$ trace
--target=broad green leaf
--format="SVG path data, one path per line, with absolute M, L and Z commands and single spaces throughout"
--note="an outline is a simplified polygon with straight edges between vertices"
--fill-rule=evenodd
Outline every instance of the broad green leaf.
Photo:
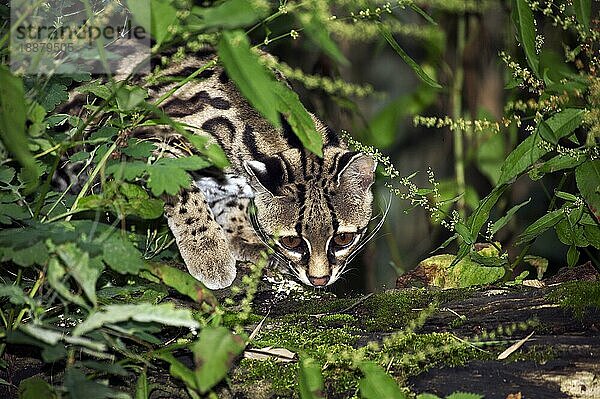
M 316 399 L 324 397 L 324 386 L 323 377 L 321 371 L 321 367 L 313 358 L 305 357 L 300 359 L 299 376 L 298 380 L 300 397 L 302 399 Z
M 532 200 L 529 198 L 528 200 L 521 203 L 512 207 L 506 214 L 495 222 L 492 226 L 491 231 L 492 235 L 496 234 L 499 230 L 503 228 L 512 218 L 517 211 L 524 206 L 528 204 Z
M 565 215 L 563 208 L 553 211 L 546 214 L 530 225 L 519 235 L 517 241 L 517 245 L 534 240 L 536 238 L 542 234 L 546 231 L 554 226 L 564 219 Z
M 501 174 L 499 180 L 499 184 L 507 183 L 518 176 L 525 171 L 543 156 L 549 152 L 547 148 L 539 145 L 540 141 L 537 134 L 534 133 L 521 142 L 507 157 L 501 169 Z
M 336 43 L 331 39 L 326 25 L 320 18 L 318 14 L 316 12 L 312 13 L 304 13 L 299 16 L 301 22 L 308 37 L 323 50 L 326 54 L 337 62 L 343 65 L 349 65 L 349 61 L 347 59 L 339 49 Z
M 104 83 L 99 80 L 95 80 L 93 81 L 78 87 L 75 90 L 80 93 L 84 94 L 91 93 L 95 96 L 107 100 L 112 96 L 111 84 Z
M 597 221 L 600 221 L 600 160 L 589 160 L 577 167 L 575 172 L 577 185 L 579 190 L 590 210 L 595 217 Z
M 116 92 L 116 102 L 119 110 L 124 112 L 131 111 L 137 108 L 144 100 L 148 95 L 147 91 L 141 87 L 135 86 L 119 86 Z
M 589 244 L 584 233 L 584 227 L 578 224 L 571 224 L 568 219 L 564 219 L 555 226 L 555 230 L 557 235 L 559 239 L 563 244 L 572 246 L 585 247 L 589 245 Z
M 575 11 L 575 14 L 577 18 L 577 21 L 583 25 L 585 29 L 589 29 L 590 25 L 592 9 L 592 5 L 591 0 L 573 0 L 573 7 Z
M 538 128 L 540 136 L 545 140 L 553 144 L 557 144 L 560 139 L 567 136 L 571 133 L 578 127 L 581 125 L 585 111 L 581 109 L 571 108 L 566 108 L 557 113 L 539 124 Z
M 551 173 L 562 170 L 574 168 L 583 163 L 586 159 L 585 155 L 575 156 L 568 154 L 559 154 L 531 170 L 529 174 L 533 180 L 537 180 L 547 173 Z
M 148 172 L 149 176 L 148 183 L 153 195 L 157 197 L 164 193 L 175 195 L 179 192 L 181 188 L 188 188 L 191 183 L 191 178 L 185 170 L 177 167 L 161 166 L 157 167 L 149 167 Z
M 175 24 L 177 21 L 177 9 L 173 6 L 169 0 L 150 0 L 150 24 L 152 37 L 155 39 L 157 46 L 159 46 L 172 35 L 169 30 L 169 26 Z M 141 8 L 147 7 L 147 3 L 140 3 L 143 4 L 133 10 L 136 13 L 142 18 L 147 18 L 145 11 L 141 11 Z M 128 1 L 128 5 L 130 6 L 136 1 Z
M 275 126 L 279 127 L 280 124 L 277 106 L 279 102 L 273 90 L 274 76 L 260 63 L 256 54 L 252 52 L 247 36 L 241 31 L 224 31 L 218 46 L 218 54 L 230 78 L 233 80 L 240 91 L 253 107 Z
M 51 385 L 50 385 L 40 377 L 36 376 L 22 380 L 19 385 L 19 391 L 18 395 L 19 399 L 54 399 L 59 397 L 54 390 Z
M 597 249 L 600 249 L 600 226 L 598 225 L 585 225 L 584 228 L 585 237 L 589 244 L 593 246 Z
M 43 93 L 37 97 L 39 102 L 48 112 L 53 110 L 60 104 L 68 100 L 69 96 L 67 90 L 67 86 L 61 83 L 53 82 L 49 82 L 43 90 Z
M 74 303 L 86 309 L 88 306 L 84 300 L 80 295 L 76 295 L 72 293 L 69 287 L 67 287 L 63 281 L 68 272 L 65 269 L 56 258 L 51 258 L 48 264 L 47 274 L 48 282 L 55 291 L 66 300 Z
M 316 131 L 315 123 L 311 116 L 304 107 L 300 101 L 297 94 L 283 84 L 278 82 L 274 87 L 274 91 L 279 100 L 279 110 L 284 116 L 296 135 L 304 146 L 306 148 L 320 157 L 323 155 L 322 148 L 323 142 L 322 135 Z
M 198 328 L 199 324 L 193 317 L 190 309 L 176 309 L 173 303 L 166 303 L 155 305 L 144 303 L 136 304 L 109 305 L 96 312 L 91 313 L 88 318 L 76 327 L 73 331 L 73 336 L 80 336 L 101 327 L 106 324 L 113 324 L 130 320 L 141 322 L 154 322 L 166 325 L 193 328 Z
M 497 266 L 485 266 L 466 257 L 466 256 L 456 262 L 457 257 L 453 255 L 445 254 L 430 257 L 420 262 L 418 267 L 424 270 L 430 281 L 430 285 L 446 289 L 451 288 L 462 288 L 479 285 L 491 284 L 497 281 L 503 277 L 505 273 L 505 269 L 501 265 L 501 259 L 497 257 L 489 256 L 489 260 L 497 263 Z M 486 256 L 480 255 L 481 259 Z
M 234 360 L 243 350 L 245 346 L 244 342 L 240 336 L 234 335 L 225 327 L 214 327 L 208 326 L 203 328 L 200 333 L 198 341 L 191 346 L 196 365 L 195 374 L 196 385 L 201 393 L 205 393 L 224 378 Z
M 95 306 L 97 302 L 95 288 L 96 282 L 104 268 L 102 263 L 99 258 L 90 259 L 89 254 L 79 249 L 75 243 L 69 243 L 58 246 L 56 250 L 57 253 L 67 267 L 68 272 L 80 286 L 87 297 Z
M 69 394 L 69 397 L 75 399 L 97 399 L 118 398 L 123 399 L 128 397 L 121 392 L 115 391 L 108 386 L 87 378 L 85 374 L 80 369 L 73 367 L 68 367 L 64 377 L 64 387 Z
M 265 16 L 269 7 L 262 7 L 261 3 L 252 2 L 247 0 L 228 0 L 214 7 L 192 7 L 192 14 L 201 18 L 198 24 L 193 23 L 189 26 L 194 29 L 208 29 L 218 27 L 230 29 L 247 26 L 255 22 Z
M 47 363 L 53 363 L 66 357 L 66 350 L 63 344 L 59 343 L 55 345 L 49 345 L 42 341 L 20 330 L 27 325 L 21 325 L 19 330 L 7 332 L 6 341 L 11 344 L 22 344 L 37 347 L 41 349 L 42 360 Z
M 195 134 L 185 131 L 181 134 L 199 151 L 215 166 L 219 168 L 224 168 L 230 165 L 229 161 L 227 157 L 222 149 L 218 144 L 214 143 L 209 143 L 208 137 Z
M 205 287 L 197 280 L 188 273 L 173 267 L 163 264 L 147 262 L 145 268 L 158 278 L 166 285 L 176 290 L 180 293 L 187 296 L 197 303 L 206 302 L 212 305 L 216 305 L 217 301 L 210 290 Z
M 46 344 L 54 346 L 55 345 L 62 341 L 75 345 L 81 346 L 98 351 L 104 351 L 107 349 L 106 344 L 100 342 L 96 342 L 86 338 L 67 335 L 60 331 L 51 330 L 47 328 L 29 323 L 20 326 L 20 330 L 32 337 Z
M 519 41 L 524 50 L 528 65 L 539 79 L 540 76 L 539 71 L 539 62 L 535 46 L 536 36 L 536 32 L 533 12 L 526 0 L 513 0 L 512 19 L 516 29 L 518 41 Z
M 33 309 L 37 306 L 34 300 L 24 293 L 23 289 L 20 286 L 3 284 L 0 287 L 0 298 L 4 297 L 8 297 L 11 303 L 17 305 L 26 305 Z
M 403 399 L 407 397 L 400 389 L 395 380 L 382 368 L 378 365 L 372 362 L 362 362 L 359 367 L 364 376 L 359 382 L 359 386 L 361 397 L 365 399 L 381 399 L 386 398 Z
M 29 144 L 25 133 L 26 111 L 25 97 L 23 83 L 21 79 L 13 75 L 6 66 L 0 64 L 0 137 L 4 146 L 24 168 L 23 175 L 28 191 L 32 191 L 37 184 L 38 173 L 33 156 L 29 150 Z
M 381 34 L 391 46 L 401 57 L 413 70 L 419 77 L 422 81 L 432 87 L 437 88 L 442 88 L 442 86 L 437 82 L 425 73 L 422 69 L 399 45 L 393 37 L 390 29 L 386 26 L 380 23 L 377 24 L 377 25 Z
M 132 274 L 136 274 L 145 266 L 140 251 L 124 236 L 122 236 L 120 232 L 114 231 L 109 237 L 102 242 L 103 258 L 104 262 L 114 270 L 120 273 L 124 274 L 128 273 Z

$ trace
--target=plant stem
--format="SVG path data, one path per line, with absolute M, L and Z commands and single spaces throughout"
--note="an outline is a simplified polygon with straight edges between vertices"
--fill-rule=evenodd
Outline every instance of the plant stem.
M 455 121 L 462 116 L 462 108 L 461 99 L 464 77 L 464 71 L 462 62 L 465 45 L 465 15 L 459 15 L 457 23 L 456 52 L 455 56 L 456 60 L 451 94 L 452 110 L 452 116 Z M 457 205 L 460 216 L 464 219 L 465 215 L 465 192 L 466 188 L 465 179 L 464 151 L 463 146 L 463 131 L 457 127 L 453 133 L 453 140 L 455 175 L 458 194 L 464 194 L 457 200 Z
M 28 296 L 31 298 L 33 298 L 42 284 L 45 278 L 45 276 L 44 272 L 40 271 L 37 279 Z M 15 330 L 17 329 L 22 319 L 25 314 L 26 310 L 24 307 L 20 312 L 17 317 L 14 321 L 13 324 L 12 329 Z

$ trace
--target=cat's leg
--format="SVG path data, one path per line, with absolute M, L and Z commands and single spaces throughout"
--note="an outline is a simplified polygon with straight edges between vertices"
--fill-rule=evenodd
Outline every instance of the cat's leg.
M 238 261 L 256 263 L 261 257 L 261 252 L 266 251 L 266 247 L 259 239 L 251 224 L 248 214 L 249 198 L 229 198 L 218 202 L 213 205 L 216 221 L 222 226 L 229 241 L 230 247 Z
M 193 187 L 189 190 L 184 191 L 176 199 L 165 205 L 165 213 L 168 219 L 168 224 L 175 237 L 178 248 L 190 274 L 200 281 L 210 289 L 218 289 L 225 288 L 231 285 L 236 275 L 236 262 L 227 237 L 221 226 L 217 223 L 203 193 L 197 187 Z

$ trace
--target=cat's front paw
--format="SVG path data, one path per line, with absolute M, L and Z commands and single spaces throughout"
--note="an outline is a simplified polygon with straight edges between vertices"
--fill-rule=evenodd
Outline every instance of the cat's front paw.
M 208 288 L 212 290 L 222 289 L 231 286 L 236 276 L 236 262 L 234 258 L 230 256 L 226 259 L 202 259 L 186 260 L 186 265 L 190 274 L 195 278 L 201 282 Z

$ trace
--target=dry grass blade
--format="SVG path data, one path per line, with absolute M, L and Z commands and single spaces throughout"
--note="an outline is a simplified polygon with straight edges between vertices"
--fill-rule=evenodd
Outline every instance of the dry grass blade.
M 526 341 L 530 339 L 534 332 L 531 332 L 528 336 L 520 340 L 508 348 L 497 357 L 498 360 L 502 360 L 505 359 L 520 348 Z
M 244 358 L 256 360 L 267 360 L 272 359 L 278 362 L 292 362 L 296 361 L 296 354 L 284 348 L 280 348 L 264 347 L 265 348 L 253 349 L 249 349 L 244 352 Z

